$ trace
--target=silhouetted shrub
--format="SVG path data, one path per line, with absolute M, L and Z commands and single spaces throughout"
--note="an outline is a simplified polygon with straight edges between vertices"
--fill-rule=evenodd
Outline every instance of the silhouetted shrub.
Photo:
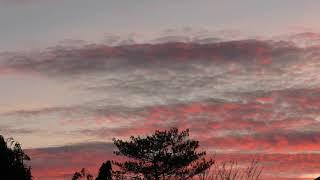
M 260 166 L 257 160 L 252 160 L 250 164 L 246 167 L 239 167 L 237 162 L 236 161 L 222 162 L 221 164 L 216 162 L 212 167 L 208 169 L 204 172 L 200 174 L 199 173 L 198 179 L 201 180 L 258 180 L 260 177 L 263 168 Z

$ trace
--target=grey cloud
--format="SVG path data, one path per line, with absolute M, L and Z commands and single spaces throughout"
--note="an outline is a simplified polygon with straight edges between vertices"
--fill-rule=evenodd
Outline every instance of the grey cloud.
M 58 153 L 65 153 L 67 152 L 72 154 L 73 153 L 84 151 L 103 151 L 112 152 L 115 147 L 112 143 L 98 142 L 86 142 L 82 143 L 68 145 L 55 147 L 48 147 L 32 149 L 28 149 L 25 151 L 36 152 L 34 151 L 38 152 L 53 153 L 53 154 Z
M 0 127 L 0 134 L 3 135 L 21 134 L 31 134 L 35 132 L 39 132 L 39 130 L 29 129 L 25 128 L 21 128 L 7 127 Z
M 191 64 L 218 65 L 231 63 L 235 63 L 245 65 L 257 65 L 257 58 L 261 58 L 259 53 L 267 53 L 261 55 L 266 55 L 276 59 L 275 63 L 283 63 L 283 61 L 294 61 L 302 50 L 286 43 L 280 42 L 274 42 L 251 40 L 243 40 L 241 41 L 234 41 L 214 43 L 213 44 L 183 43 L 176 42 L 159 44 L 138 44 L 118 46 L 96 45 L 85 45 L 82 47 L 76 48 L 60 46 L 52 48 L 47 51 L 36 53 L 22 54 L 24 53 L 13 53 L 11 57 L 6 57 L 3 63 L 3 67 L 24 71 L 31 71 L 50 74 L 52 73 L 57 76 L 62 75 L 69 75 L 81 73 L 100 72 L 110 73 L 115 71 L 126 70 L 146 69 L 151 68 L 153 71 L 155 68 L 166 69 L 183 69 L 181 68 L 193 69 L 187 63 Z M 281 61 L 277 59 L 280 55 Z M 293 54 L 292 58 L 289 54 Z

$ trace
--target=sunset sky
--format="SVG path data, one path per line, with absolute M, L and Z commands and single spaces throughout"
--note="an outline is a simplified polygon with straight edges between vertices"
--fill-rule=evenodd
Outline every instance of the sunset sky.
M 320 22 L 320 1 L 308 0 L 174 0 L 27 0 L 0 0 L 0 133 L 6 137 L 15 137 L 31 157 L 32 172 L 36 180 L 57 180 L 70 179 L 73 172 L 85 167 L 94 174 L 103 161 L 113 158 L 112 137 L 126 138 L 132 135 L 143 135 L 152 133 L 155 129 L 166 129 L 171 127 L 190 128 L 190 133 L 209 154 L 215 154 L 218 160 L 237 160 L 245 163 L 257 157 L 264 168 L 263 179 L 311 179 L 320 175 Z

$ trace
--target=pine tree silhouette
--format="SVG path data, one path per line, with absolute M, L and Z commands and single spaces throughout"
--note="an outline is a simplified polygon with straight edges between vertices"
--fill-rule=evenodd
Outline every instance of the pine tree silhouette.
M 125 156 L 131 160 L 123 162 L 112 162 L 122 170 L 116 171 L 114 175 L 127 176 L 131 176 L 130 178 L 154 180 L 167 179 L 188 179 L 208 169 L 214 162 L 212 159 L 206 160 L 205 158 L 206 152 L 202 151 L 198 152 L 199 142 L 194 140 L 189 139 L 189 129 L 179 132 L 177 128 L 173 128 L 167 131 L 156 131 L 153 135 L 145 137 L 135 137 L 131 136 L 130 140 L 126 141 L 113 139 L 114 143 L 119 150 L 114 152 L 116 155 Z

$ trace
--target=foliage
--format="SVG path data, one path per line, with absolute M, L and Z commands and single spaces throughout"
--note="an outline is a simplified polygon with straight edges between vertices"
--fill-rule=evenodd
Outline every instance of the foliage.
M 110 161 L 107 161 L 103 163 L 100 168 L 99 171 L 98 178 L 97 176 L 96 180 L 112 180 L 112 166 Z
M 124 156 L 130 159 L 130 160 L 123 162 L 112 162 L 121 169 L 115 172 L 115 176 L 118 178 L 143 179 L 157 180 L 162 179 L 188 179 L 208 169 L 215 162 L 211 159 L 205 160 L 206 151 L 196 152 L 199 147 L 199 142 L 194 140 L 189 139 L 189 129 L 179 132 L 177 128 L 173 128 L 167 131 L 155 131 L 155 133 L 150 136 L 144 137 L 135 137 L 131 136 L 129 141 L 113 139 L 114 143 L 119 150 L 114 152 L 117 156 Z
M 0 135 L 0 163 L 1 175 L 1 179 L 25 180 L 31 180 L 32 178 L 31 172 L 31 168 L 25 164 L 25 161 L 29 161 L 30 157 L 21 149 L 21 145 L 15 141 L 11 138 L 5 140 L 3 136 Z

